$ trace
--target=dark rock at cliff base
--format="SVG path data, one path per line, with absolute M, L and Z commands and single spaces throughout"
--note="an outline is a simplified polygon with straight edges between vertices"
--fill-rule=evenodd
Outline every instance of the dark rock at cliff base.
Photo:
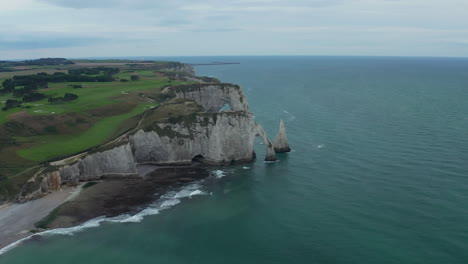
M 92 219 L 102 216 L 111 217 L 135 211 L 143 206 L 152 202 L 159 198 L 158 196 L 166 192 L 173 187 L 182 186 L 192 181 L 204 178 L 209 176 L 209 172 L 204 167 L 173 167 L 171 168 L 163 168 L 157 169 L 145 177 L 131 178 L 116 178 L 108 179 L 83 190 L 78 197 L 71 201 L 65 203 L 56 210 L 55 219 L 48 224 L 47 228 L 61 228 L 75 226 Z

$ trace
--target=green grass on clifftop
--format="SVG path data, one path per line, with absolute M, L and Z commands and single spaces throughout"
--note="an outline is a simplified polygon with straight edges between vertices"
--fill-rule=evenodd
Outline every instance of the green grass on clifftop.
M 122 122 L 130 118 L 143 112 L 151 107 L 157 106 L 157 104 L 140 104 L 134 108 L 131 112 L 125 114 L 104 118 L 97 122 L 88 130 L 78 135 L 57 135 L 37 136 L 25 138 L 20 138 L 20 140 L 33 142 L 37 145 L 31 148 L 19 150 L 18 153 L 21 157 L 35 161 L 44 161 L 59 157 L 66 156 L 81 152 L 93 147 L 104 143 L 116 136 L 115 133 Z

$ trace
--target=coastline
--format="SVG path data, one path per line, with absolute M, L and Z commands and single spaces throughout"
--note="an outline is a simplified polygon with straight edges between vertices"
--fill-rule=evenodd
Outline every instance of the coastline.
M 81 186 L 73 187 L 65 186 L 61 190 L 49 194 L 41 198 L 21 204 L 15 203 L 6 204 L 0 208 L 0 250 L 14 242 L 27 237 L 33 234 L 29 231 L 37 229 L 34 224 L 45 217 L 56 208 L 77 194 L 81 188 Z
M 203 167 L 167 167 L 155 169 L 142 177 L 116 177 L 105 178 L 101 181 L 95 182 L 88 187 L 84 183 L 76 187 L 65 187 L 59 191 L 53 192 L 41 198 L 21 204 L 10 203 L 0 208 L 0 255 L 15 247 L 23 240 L 51 233 L 55 230 L 61 230 L 72 229 L 96 219 L 96 223 L 91 226 L 105 220 L 120 216 L 126 216 L 119 222 L 134 222 L 142 219 L 142 216 L 147 215 L 145 207 L 159 199 L 171 190 L 176 190 L 209 176 L 209 171 Z M 178 198 L 189 197 L 203 193 L 199 189 L 189 191 L 186 195 L 175 194 L 172 200 L 159 206 L 162 210 L 178 203 Z M 35 225 L 39 222 L 43 222 L 44 227 L 39 230 Z M 35 235 L 32 230 L 41 231 Z

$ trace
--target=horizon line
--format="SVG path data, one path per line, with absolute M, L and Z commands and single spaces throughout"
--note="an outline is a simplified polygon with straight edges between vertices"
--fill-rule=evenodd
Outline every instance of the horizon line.
M 115 56 L 97 56 L 69 57 L 64 57 L 60 56 L 54 57 L 39 57 L 24 59 L 0 59 L 0 61 L 21 61 L 38 59 L 45 58 L 65 58 L 70 60 L 89 59 L 114 59 L 137 58 L 145 58 L 157 57 L 161 58 L 182 57 L 348 57 L 371 58 L 439 58 L 462 59 L 468 59 L 468 56 L 439 56 L 435 55 L 431 56 L 427 55 L 415 55 L 411 56 L 407 55 L 281 55 L 275 54 L 277 55 L 149 55 Z

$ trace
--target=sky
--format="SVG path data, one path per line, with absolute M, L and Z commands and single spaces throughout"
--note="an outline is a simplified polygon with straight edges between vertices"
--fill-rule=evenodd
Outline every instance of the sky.
M 363 56 L 435 56 L 468 57 L 468 0 L 198 0 L 0 0 L 0 60 L 51 57 L 79 58 L 84 57 L 147 56 L 206 56 L 229 55 L 340 55 Z

